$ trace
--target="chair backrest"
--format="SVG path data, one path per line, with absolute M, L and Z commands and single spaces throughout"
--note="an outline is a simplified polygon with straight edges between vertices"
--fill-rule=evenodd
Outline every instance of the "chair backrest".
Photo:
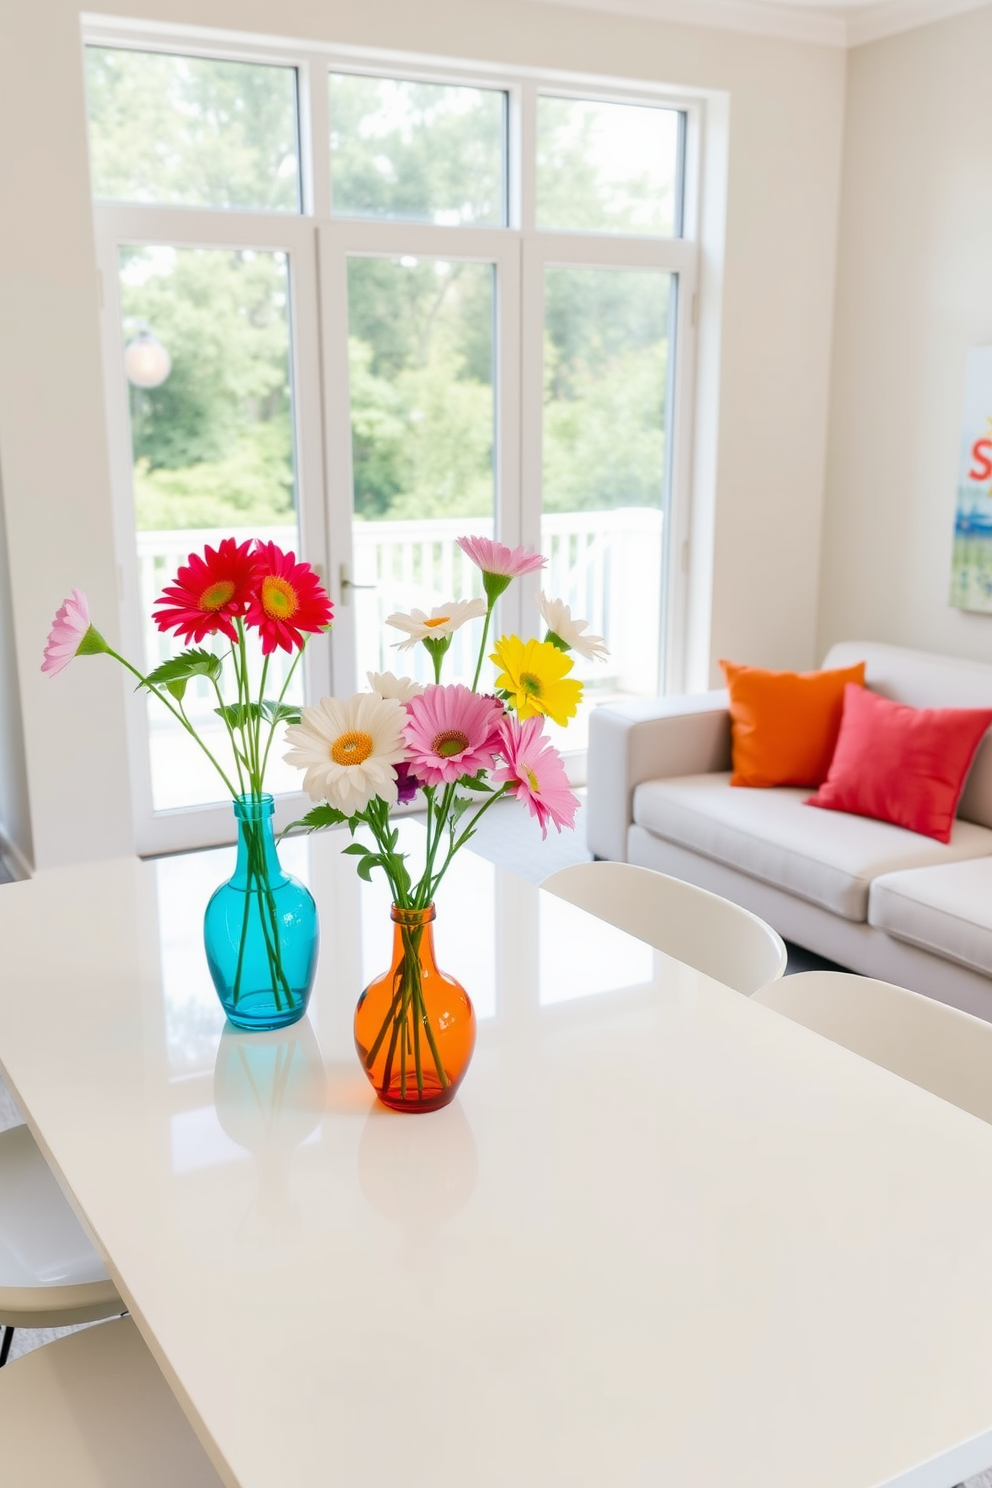
M 621 862 L 607 861 L 576 864 L 555 873 L 543 882 L 542 887 L 747 996 L 783 974 L 786 962 L 785 946 L 775 931 L 757 916 L 718 895 L 654 870 Z
M 0 1441 L 2 1445 L 4 1481 L 27 1485 L 71 1484 L 73 1488 L 131 1488 L 222 1488 L 222 1483 L 131 1317 L 77 1331 L 33 1350 L 5 1366 L 0 1376 Z
M 823 971 L 796 974 L 761 990 L 754 999 L 986 1121 L 992 1122 L 992 1024 L 904 988 L 851 973 Z

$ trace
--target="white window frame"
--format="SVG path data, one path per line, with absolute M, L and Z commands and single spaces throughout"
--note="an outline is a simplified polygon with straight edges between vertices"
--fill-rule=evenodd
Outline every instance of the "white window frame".
M 543 272 L 548 265 L 655 269 L 673 273 L 676 287 L 670 337 L 661 671 L 664 692 L 681 691 L 686 675 L 697 308 L 700 258 L 700 166 L 705 99 L 651 83 L 423 57 L 391 51 L 315 45 L 189 28 L 83 17 L 83 43 L 94 45 L 295 67 L 298 80 L 301 193 L 300 213 L 93 204 L 103 289 L 102 330 L 124 644 L 137 655 L 141 637 L 125 380 L 122 370 L 116 248 L 120 242 L 280 249 L 291 256 L 294 376 L 297 426 L 297 490 L 302 552 L 323 572 L 337 616 L 329 647 L 308 646 L 307 696 L 355 688 L 353 606 L 341 579 L 353 570 L 351 436 L 348 399 L 346 263 L 349 256 L 419 256 L 487 262 L 496 265 L 496 522 L 504 541 L 540 548 L 543 387 Z M 507 93 L 507 225 L 503 227 L 439 226 L 331 216 L 327 77 L 331 70 L 492 89 Z M 683 115 L 681 234 L 670 238 L 537 230 L 535 213 L 537 100 L 540 95 L 675 108 Z M 130 747 L 138 852 L 153 853 L 234 840 L 228 805 L 153 813 L 143 698 L 129 706 Z M 523 635 L 536 634 L 536 575 L 509 589 L 501 604 L 501 624 Z M 290 821 L 303 799 L 296 795 L 277 799 L 277 820 Z

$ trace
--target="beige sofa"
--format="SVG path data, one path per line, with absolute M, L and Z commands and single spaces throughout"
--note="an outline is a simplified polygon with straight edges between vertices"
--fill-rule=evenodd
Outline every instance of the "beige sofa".
M 809 790 L 732 788 L 729 784 L 731 736 L 725 691 L 601 708 L 591 717 L 588 784 L 588 846 L 596 856 L 649 866 L 717 892 L 762 916 L 785 938 L 862 973 L 899 983 L 992 1021 L 992 731 L 984 738 L 970 772 L 948 846 L 881 821 L 804 806 Z M 919 707 L 992 707 L 992 667 L 876 643 L 845 642 L 832 647 L 822 665 L 840 668 L 865 659 L 867 685 L 884 696 Z

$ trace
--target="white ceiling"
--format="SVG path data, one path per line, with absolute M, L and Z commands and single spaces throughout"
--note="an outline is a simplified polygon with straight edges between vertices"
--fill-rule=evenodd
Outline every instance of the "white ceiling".
M 840 47 L 855 46 L 989 4 L 989 0 L 540 0 L 545 4 L 572 5 L 605 12 L 633 15 L 697 25 L 807 41 Z

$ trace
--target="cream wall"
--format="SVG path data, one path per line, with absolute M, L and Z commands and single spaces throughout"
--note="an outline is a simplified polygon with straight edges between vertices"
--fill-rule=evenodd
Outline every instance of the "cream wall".
M 992 6 L 861 48 L 850 55 L 827 490 L 823 539 L 819 652 L 841 638 L 871 638 L 984 660 L 992 656 L 992 617 L 964 614 L 947 605 L 966 353 L 970 345 L 992 344 L 992 111 L 989 107 L 989 59 L 992 55 Z
M 119 13 L 157 20 L 659 81 L 715 94 L 713 115 L 727 119 L 725 201 L 709 201 L 711 225 L 726 212 L 725 256 L 704 264 L 702 412 L 693 561 L 697 576 L 692 685 L 705 685 L 719 654 L 780 667 L 813 663 L 845 73 L 844 53 L 830 48 L 506 0 L 370 0 L 361 6 L 318 0 L 131 0 Z M 101 657 L 79 663 L 54 682 L 37 675 L 38 659 L 51 614 L 72 584 L 86 589 L 101 629 L 113 638 L 117 605 L 97 334 L 98 313 L 86 168 L 78 5 L 70 0 L 0 7 L 0 158 L 0 435 L 34 851 L 39 866 L 131 849 L 121 680 Z

